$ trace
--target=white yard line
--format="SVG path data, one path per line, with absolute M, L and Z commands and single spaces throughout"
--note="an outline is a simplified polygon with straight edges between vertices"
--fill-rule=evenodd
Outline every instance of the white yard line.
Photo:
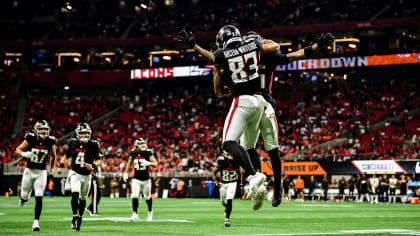
M 395 235 L 420 235 L 420 231 L 409 230 L 401 229 L 379 229 L 377 230 L 345 230 L 334 232 L 303 233 L 292 233 L 264 234 L 233 234 L 236 235 L 247 235 L 268 236 L 284 236 L 303 235 L 336 235 L 357 234 L 361 234 L 363 235 L 368 234 L 389 233 Z M 234 236 L 232 235 L 219 235 L 222 236 Z
M 130 218 L 114 217 L 97 217 L 93 218 L 83 218 L 83 221 L 104 221 L 123 222 L 130 222 Z M 168 222 L 187 223 L 192 223 L 192 221 L 179 219 L 154 219 L 156 220 L 152 220 L 152 222 Z M 138 220 L 132 222 L 147 222 L 149 221 L 142 219 L 140 219 Z M 69 221 L 73 219 L 71 218 L 64 218 L 65 221 Z

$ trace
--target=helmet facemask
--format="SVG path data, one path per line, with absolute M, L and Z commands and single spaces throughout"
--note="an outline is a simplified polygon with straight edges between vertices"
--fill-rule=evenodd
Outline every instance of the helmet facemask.
M 39 139 L 43 140 L 47 138 L 49 136 L 50 128 L 48 124 L 45 120 L 41 120 L 36 123 L 34 128 L 35 132 L 35 133 Z

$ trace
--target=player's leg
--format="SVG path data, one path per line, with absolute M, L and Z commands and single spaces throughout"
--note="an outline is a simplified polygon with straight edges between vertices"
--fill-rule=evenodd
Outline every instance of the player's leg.
M 138 211 L 138 201 L 140 190 L 140 182 L 138 179 L 132 178 L 131 184 L 132 186 L 132 192 L 131 196 L 132 200 L 132 208 L 133 212 L 131 217 L 130 220 L 137 220 L 138 218 L 137 209 Z
M 232 210 L 232 202 L 234 198 L 236 192 L 237 186 L 237 182 L 232 182 L 234 183 L 230 183 L 226 184 L 226 192 L 225 197 L 226 201 L 225 212 L 225 226 L 228 227 L 230 226 L 230 222 L 229 221 Z
M 46 170 L 36 170 L 36 174 L 34 184 L 35 198 L 36 202 L 35 207 L 35 213 L 34 222 L 32 228 L 33 231 L 38 231 L 40 230 L 39 223 L 39 219 L 41 214 L 42 208 L 42 203 L 43 195 L 47 182 L 47 174 Z
M 227 188 L 228 184 L 222 183 L 221 182 L 219 189 L 220 200 L 222 204 L 225 208 L 224 212 L 225 220 L 225 226 L 230 226 L 229 220 L 230 212 L 229 213 L 229 217 L 227 213 L 228 209 L 227 192 Z
M 95 179 L 92 179 L 92 186 L 90 190 L 89 195 L 92 194 L 92 199 L 90 205 L 85 209 L 89 214 L 90 215 L 92 216 L 94 213 L 94 209 L 96 209 L 96 208 L 95 204 L 96 206 L 95 199 L 96 197 L 95 192 L 95 188 L 96 182 L 95 184 Z
M 251 162 L 249 155 L 243 147 L 238 144 L 238 142 L 243 132 L 246 127 L 248 120 L 255 110 L 258 105 L 257 99 L 252 99 L 252 96 L 242 96 L 240 97 L 236 97 L 232 103 L 230 110 L 227 116 L 224 124 L 223 137 L 223 150 L 231 154 L 236 162 L 244 169 L 247 175 L 254 175 L 256 172 Z M 254 107 L 246 103 L 255 103 Z
M 20 196 L 19 205 L 20 206 L 22 207 L 26 201 L 28 201 L 31 195 L 33 187 L 33 180 L 31 170 L 32 169 L 26 168 L 22 176 L 21 188 L 21 192 Z
M 249 190 L 247 194 L 247 200 L 253 197 L 261 184 L 265 181 L 265 176 L 260 173 L 257 173 L 250 159 L 249 155 L 243 147 L 237 142 L 246 128 L 249 126 L 248 122 L 259 122 L 265 107 L 261 103 L 255 96 L 241 96 L 234 99 L 231 109 L 225 121 L 223 136 L 223 150 L 231 154 L 236 162 L 243 168 L 248 176 L 247 180 L 249 183 Z
M 282 195 L 281 172 L 281 161 L 278 150 L 278 128 L 277 121 L 275 116 L 271 117 L 268 117 L 264 115 L 260 122 L 260 128 L 261 134 L 264 140 L 264 145 L 266 150 L 267 150 L 271 160 L 271 164 L 273 169 L 274 179 L 274 191 L 272 203 L 272 207 L 277 207 L 281 202 Z
M 148 216 L 147 221 L 152 221 L 153 217 L 152 201 L 151 194 L 151 189 L 152 185 L 151 184 L 151 180 L 149 179 L 150 180 L 143 181 L 143 187 L 142 185 L 143 195 L 144 197 L 148 207 Z
M 72 225 L 72 229 L 76 229 L 77 227 L 77 222 L 79 215 L 78 216 L 79 203 L 79 199 L 81 188 L 81 176 L 73 171 L 69 174 L 70 176 L 70 185 L 72 196 L 71 201 L 71 205 L 73 214 Z
M 81 229 L 82 221 L 83 214 L 86 206 L 86 199 L 88 196 L 90 190 L 91 184 L 91 175 L 81 175 L 81 179 L 80 184 L 81 184 L 80 188 L 79 203 L 79 217 L 77 218 L 76 229 L 78 231 Z

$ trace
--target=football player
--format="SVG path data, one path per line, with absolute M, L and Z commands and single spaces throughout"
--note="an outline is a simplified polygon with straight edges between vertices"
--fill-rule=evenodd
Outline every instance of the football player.
M 273 73 L 277 65 L 284 65 L 298 59 L 312 56 L 318 50 L 327 48 L 334 40 L 334 36 L 330 33 L 326 33 L 321 35 L 314 44 L 298 51 L 286 54 L 282 54 L 278 51 L 271 53 L 261 55 L 258 71 L 260 75 L 260 89 L 259 93 L 270 103 L 272 109 L 265 109 L 269 111 L 275 108 L 275 102 L 271 94 Z M 274 194 L 272 204 L 275 208 L 280 205 L 282 197 L 281 172 L 281 162 L 278 150 L 278 134 L 277 121 L 274 112 L 268 112 L 261 118 L 259 131 L 264 139 L 264 145 L 271 159 L 274 175 Z M 191 47 L 209 61 L 213 61 L 213 54 L 199 46 L 196 42 L 192 32 L 181 30 L 178 35 L 179 39 Z M 246 148 L 256 170 L 261 169 L 261 165 L 259 157 L 255 149 L 255 145 L 258 137 L 253 135 L 249 137 L 242 135 L 240 143 Z M 264 39 L 254 31 L 249 31 L 242 39 L 245 43 L 249 41 L 256 40 L 261 41 L 265 44 L 274 43 L 270 40 Z
M 127 163 L 126 169 L 123 175 L 123 179 L 126 183 L 128 180 L 128 174 L 131 170 L 131 165 L 134 165 L 135 175 L 131 182 L 132 195 L 131 193 L 132 201 L 132 205 L 133 213 L 130 219 L 131 221 L 138 220 L 138 216 L 137 212 L 138 206 L 138 198 L 141 191 L 146 202 L 148 207 L 148 214 L 147 221 L 152 221 L 153 217 L 152 201 L 151 194 L 151 190 L 152 186 L 150 177 L 149 168 L 150 166 L 157 167 L 157 162 L 155 158 L 154 154 L 152 150 L 148 148 L 146 141 L 142 138 L 134 140 L 134 148 L 130 151 L 130 155 L 129 159 Z
M 225 209 L 224 213 L 225 217 L 225 221 L 224 223 L 226 227 L 230 226 L 229 220 L 232 209 L 232 200 L 234 199 L 237 188 L 237 183 L 240 177 L 239 165 L 233 160 L 232 156 L 225 152 L 223 156 L 218 157 L 216 163 L 216 167 L 213 169 L 212 174 L 213 179 L 219 187 L 220 196 L 220 200 Z M 221 172 L 220 173 L 219 181 L 217 178 L 217 172 Z
M 57 155 L 56 154 L 56 138 L 49 135 L 50 131 L 50 128 L 46 120 L 37 121 L 34 127 L 34 132 L 27 133 L 23 142 L 16 148 L 15 153 L 26 159 L 27 159 L 27 166 L 22 176 L 21 193 L 19 203 L 20 207 L 29 199 L 33 189 L 35 192 L 35 218 L 32 227 L 32 231 L 40 231 L 39 220 L 42 209 L 42 199 L 47 181 L 47 173 L 46 168 L 48 159 L 50 162 L 50 169 L 55 168 Z
M 72 170 L 70 170 L 68 178 L 70 181 L 70 186 L 72 195 L 71 204 L 73 214 L 72 225 L 72 229 L 79 231 L 81 227 L 83 214 L 86 206 L 86 198 L 90 190 L 91 178 L 91 172 L 97 168 L 102 163 L 99 152 L 100 148 L 99 144 L 96 140 L 91 140 L 91 134 L 92 132 L 90 126 L 86 123 L 79 123 L 75 130 L 75 138 L 68 139 L 68 149 L 66 155 L 64 156 L 60 165 L 61 169 L 68 160 L 71 159 L 71 166 Z

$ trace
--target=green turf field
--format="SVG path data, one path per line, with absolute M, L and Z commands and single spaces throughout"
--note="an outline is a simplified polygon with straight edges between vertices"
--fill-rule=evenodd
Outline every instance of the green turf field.
M 41 232 L 31 232 L 34 210 L 34 197 L 22 208 L 17 207 L 18 198 L 14 197 L 10 198 L 0 197 L 0 235 L 25 235 L 29 234 L 62 235 L 76 234 L 81 235 L 205 235 L 420 235 L 420 205 L 404 204 L 379 205 L 366 203 L 286 202 L 276 208 L 271 207 L 271 202 L 267 201 L 261 210 L 255 212 L 251 210 L 251 201 L 234 200 L 231 218 L 231 227 L 227 228 L 224 224 L 223 208 L 217 199 L 160 199 L 154 200 L 154 221 L 150 222 L 143 221 L 147 216 L 145 200 L 140 200 L 139 209 L 139 217 L 143 220 L 136 222 L 127 222 L 131 214 L 131 200 L 124 198 L 115 199 L 105 198 L 101 200 L 99 210 L 102 216 L 98 217 L 90 217 L 86 212 L 81 231 L 77 232 L 70 228 L 72 215 L 70 205 L 70 197 L 44 197 L 44 206 L 40 221 Z

